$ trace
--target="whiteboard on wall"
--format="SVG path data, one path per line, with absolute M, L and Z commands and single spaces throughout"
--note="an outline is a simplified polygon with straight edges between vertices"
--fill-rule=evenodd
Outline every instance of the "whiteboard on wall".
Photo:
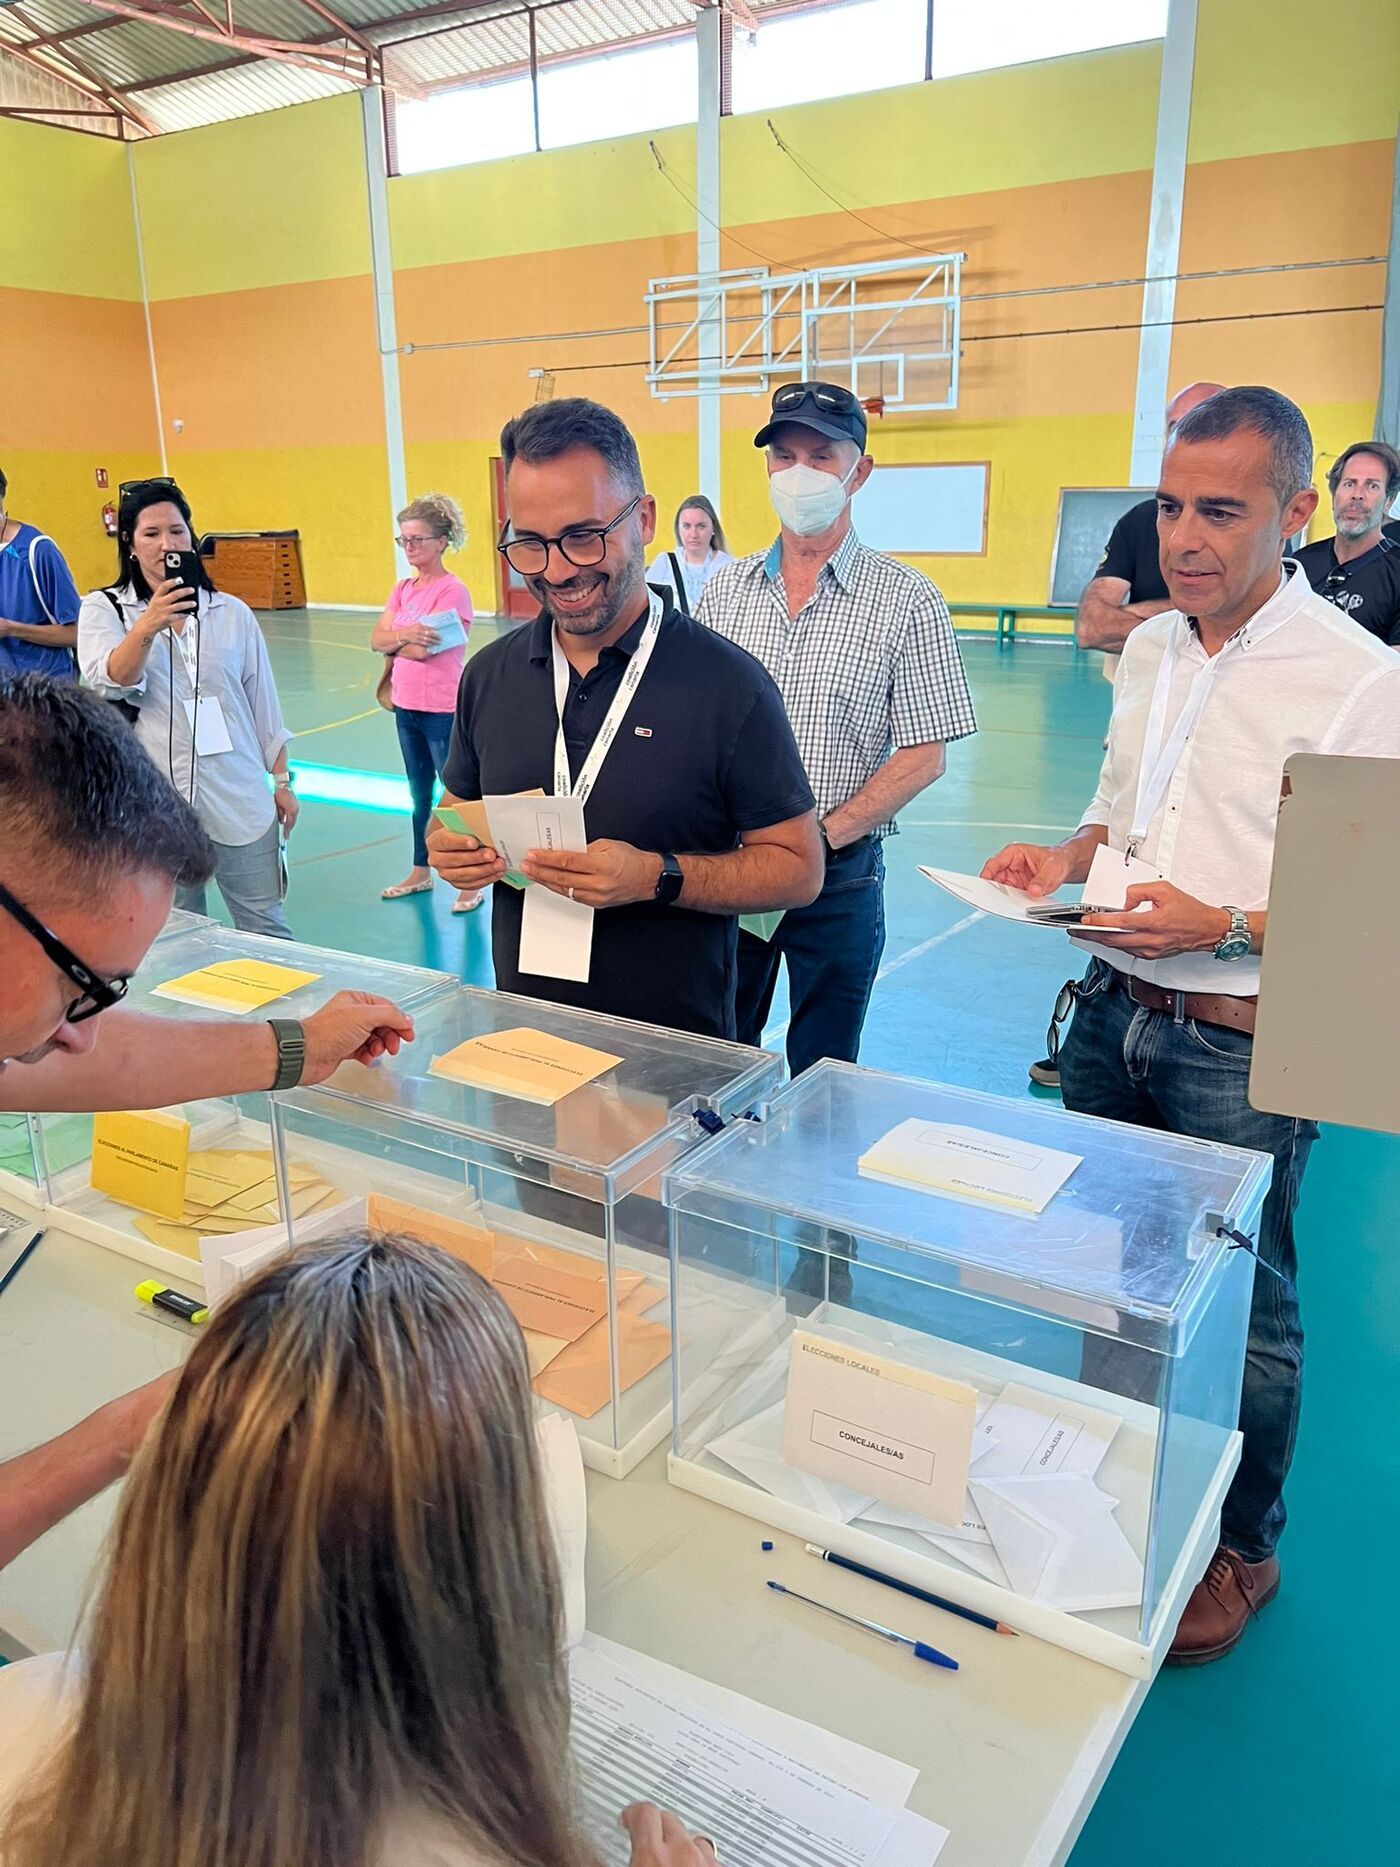
M 869 480 L 858 492 L 853 507 L 854 524 L 862 542 L 871 548 L 897 556 L 937 555 L 980 555 L 985 552 L 988 462 L 925 464 L 877 464 Z
M 1085 587 L 1095 574 L 1116 521 L 1129 509 L 1154 493 L 1154 488 L 1123 489 L 1063 488 L 1060 494 L 1057 528 L 1051 563 L 1049 604 L 1076 607 Z

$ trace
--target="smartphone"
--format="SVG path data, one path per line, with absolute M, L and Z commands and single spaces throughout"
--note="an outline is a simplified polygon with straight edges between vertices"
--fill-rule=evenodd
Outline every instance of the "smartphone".
M 167 550 L 164 554 L 164 572 L 166 579 L 176 578 L 193 593 L 197 593 L 200 587 L 201 558 L 194 550 L 186 551 Z

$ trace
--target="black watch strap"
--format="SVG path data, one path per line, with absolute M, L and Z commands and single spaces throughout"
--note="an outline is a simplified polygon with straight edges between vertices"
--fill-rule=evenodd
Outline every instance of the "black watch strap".
M 296 1087 L 301 1081 L 305 1066 L 306 1048 L 304 1027 L 299 1021 L 274 1019 L 268 1021 L 277 1043 L 278 1061 L 277 1073 L 272 1088 L 273 1092 L 283 1091 Z
M 673 853 L 662 853 L 662 870 L 654 894 L 655 901 L 662 905 L 672 905 L 678 900 L 684 885 L 684 875 L 678 858 Z

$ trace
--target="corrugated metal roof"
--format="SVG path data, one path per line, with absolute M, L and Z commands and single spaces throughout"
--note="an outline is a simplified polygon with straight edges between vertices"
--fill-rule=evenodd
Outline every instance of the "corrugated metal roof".
M 49 49 L 50 58 L 77 60 L 159 131 L 193 127 L 334 94 L 364 81 L 365 54 L 302 0 L 231 0 L 236 37 L 230 40 L 192 8 L 166 23 L 105 14 L 87 0 L 23 0 L 23 22 L 0 0 L 0 61 L 5 42 L 18 46 L 80 26 L 85 30 Z M 385 79 L 412 87 L 437 88 L 521 66 L 528 58 L 527 8 L 516 0 L 485 0 L 484 4 L 455 6 L 439 0 L 326 0 L 332 15 L 359 37 L 384 48 Z M 536 6 L 536 45 L 542 62 L 691 29 L 695 18 L 695 0 L 561 0 Z M 279 59 L 259 58 L 250 42 L 262 38 L 299 46 L 317 70 Z M 814 0 L 746 0 L 751 13 L 795 9 Z

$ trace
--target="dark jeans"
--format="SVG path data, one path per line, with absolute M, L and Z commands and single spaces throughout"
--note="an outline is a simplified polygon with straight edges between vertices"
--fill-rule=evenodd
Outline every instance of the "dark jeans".
M 1096 960 L 1091 965 L 1059 1060 L 1063 1103 L 1072 1110 L 1271 1154 L 1275 1165 L 1257 1242 L 1258 1256 L 1281 1275 L 1256 1267 L 1239 1420 L 1244 1439 L 1242 1462 L 1222 1509 L 1222 1541 L 1255 1563 L 1272 1554 L 1287 1520 L 1282 1493 L 1294 1449 L 1301 1401 L 1303 1338 L 1297 1295 L 1293 1221 L 1306 1161 L 1318 1131 L 1313 1122 L 1254 1111 L 1246 1098 L 1253 1040 L 1247 1033 L 1140 1008 L 1131 1000 L 1118 972 Z
M 760 1046 L 782 960 L 787 961 L 790 1007 L 786 1051 L 793 1078 L 823 1057 L 857 1062 L 862 1029 L 885 941 L 883 885 L 884 869 L 880 840 L 871 837 L 828 854 L 823 891 L 809 907 L 788 911 L 769 942 L 740 930 L 736 1006 L 738 1041 Z M 786 1287 L 806 1309 L 819 1300 L 850 1302 L 855 1244 L 848 1234 L 825 1232 L 821 1251 L 799 1247 Z
M 780 962 L 786 958 L 791 1012 L 786 1045 L 790 1073 L 795 1076 L 823 1057 L 857 1062 L 862 1029 L 885 941 L 883 886 L 884 868 L 879 839 L 867 838 L 828 855 L 824 889 L 808 907 L 788 911 L 769 942 L 740 929 L 736 1005 L 737 1034 L 739 1042 L 759 1046 L 775 992 Z
M 413 860 L 415 867 L 428 866 L 426 833 L 435 799 L 435 787 L 446 763 L 453 720 L 453 714 L 396 708 L 394 714 L 402 756 L 412 798 Z

